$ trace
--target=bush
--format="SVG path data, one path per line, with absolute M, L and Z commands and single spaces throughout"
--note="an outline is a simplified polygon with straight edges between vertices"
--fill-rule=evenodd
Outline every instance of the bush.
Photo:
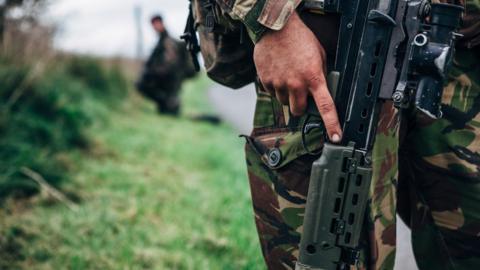
M 75 57 L 71 58 L 66 61 L 66 70 L 70 76 L 84 83 L 87 88 L 91 89 L 96 97 L 109 101 L 110 100 L 117 100 L 125 97 L 127 92 L 127 83 L 125 78 L 118 67 L 117 65 L 110 69 L 106 69 L 100 65 L 98 59 L 86 56 L 87 57 Z
M 107 69 L 102 66 L 99 60 L 93 58 L 69 57 L 55 62 L 55 68 L 48 68 L 40 75 L 36 69 L 28 65 L 17 65 L 11 60 L 4 58 L 0 60 L 0 200 L 10 195 L 21 196 L 32 195 L 38 191 L 37 185 L 21 173 L 21 168 L 26 167 L 38 172 L 51 184 L 58 187 L 62 182 L 68 179 L 68 163 L 65 159 L 63 153 L 75 149 L 86 149 L 89 145 L 89 139 L 85 130 L 96 120 L 103 117 L 101 108 L 107 106 L 111 108 L 118 104 L 127 94 L 127 82 L 123 76 L 117 68 Z

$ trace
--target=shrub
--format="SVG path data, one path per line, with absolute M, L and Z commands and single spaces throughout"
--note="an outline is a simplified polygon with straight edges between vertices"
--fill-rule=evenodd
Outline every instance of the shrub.
M 117 67 L 108 69 L 102 66 L 98 59 L 75 56 L 56 60 L 55 65 L 48 68 L 40 74 L 30 65 L 17 65 L 14 61 L 4 58 L 0 60 L 0 200 L 10 195 L 22 196 L 35 194 L 38 190 L 37 185 L 20 172 L 22 167 L 27 167 L 39 173 L 51 184 L 58 187 L 62 182 L 68 179 L 68 165 L 64 153 L 74 149 L 86 149 L 89 145 L 89 140 L 86 131 L 93 122 L 102 117 L 104 110 L 98 109 L 105 106 L 112 108 L 126 96 L 127 90 L 127 83 Z
M 99 60 L 88 56 L 84 57 L 75 57 L 69 58 L 66 62 L 66 70 L 70 76 L 84 83 L 86 87 L 92 90 L 96 97 L 106 100 L 117 100 L 126 96 L 127 83 L 126 80 L 117 65 L 107 70 L 99 64 Z

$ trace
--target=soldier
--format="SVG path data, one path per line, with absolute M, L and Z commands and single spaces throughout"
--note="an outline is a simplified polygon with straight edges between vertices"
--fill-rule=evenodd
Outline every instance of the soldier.
M 431 120 L 414 111 L 405 112 L 400 122 L 400 114 L 390 102 L 384 105 L 373 155 L 374 170 L 366 232 L 364 239 L 361 269 L 393 269 L 396 243 L 396 213 L 400 214 L 412 230 L 413 249 L 420 269 L 480 269 L 480 49 L 480 4 L 478 0 L 461 0 L 449 2 L 466 6 L 462 29 L 463 38 L 459 42 L 455 62 L 443 95 L 444 119 Z M 307 97 L 312 96 L 324 121 L 327 135 L 332 142 L 341 141 L 342 133 L 334 104 L 327 87 L 324 73 L 327 60 L 335 55 L 336 20 L 329 15 L 322 15 L 314 10 L 300 10 L 301 0 L 225 0 L 216 2 L 222 13 L 242 22 L 255 45 L 253 56 L 260 83 L 257 83 L 257 104 L 253 133 L 247 138 L 246 155 L 256 223 L 264 258 L 269 269 L 293 269 L 299 254 L 298 246 L 301 236 L 304 210 L 312 162 L 319 157 L 308 155 L 301 141 L 301 126 L 305 119 Z M 308 141 L 309 150 L 322 150 L 321 133 Z
M 152 27 L 159 36 L 159 40 L 151 55 L 145 64 L 142 75 L 137 85 L 138 90 L 143 94 L 157 103 L 159 113 L 178 115 L 180 110 L 180 105 L 179 94 L 183 80 L 192 77 L 195 73 L 187 52 L 184 43 L 171 38 L 166 28 L 160 15 L 155 15 L 151 20 Z

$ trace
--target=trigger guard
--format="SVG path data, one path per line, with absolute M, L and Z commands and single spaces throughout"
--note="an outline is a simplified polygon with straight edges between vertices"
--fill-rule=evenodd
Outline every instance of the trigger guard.
M 307 123 L 304 125 L 303 132 L 306 136 L 307 135 L 313 130 L 318 128 L 319 129 L 323 128 L 324 127 L 322 123 L 320 122 L 314 122 L 312 123 Z
M 322 151 L 312 151 L 308 148 L 306 140 L 306 135 L 308 135 L 312 130 L 319 129 L 323 129 L 324 127 L 323 123 L 321 122 L 309 122 L 309 121 L 312 116 L 313 115 L 308 115 L 303 125 L 302 130 L 302 143 L 303 147 L 307 153 L 308 154 L 314 156 L 320 155 Z

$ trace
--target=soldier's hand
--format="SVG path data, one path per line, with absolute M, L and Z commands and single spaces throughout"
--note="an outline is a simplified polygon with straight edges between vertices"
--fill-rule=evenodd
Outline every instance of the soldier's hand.
M 308 96 L 313 96 L 318 109 L 324 122 L 330 141 L 339 142 L 342 136 L 342 132 L 333 100 L 328 90 L 325 74 L 326 54 L 322 46 L 315 36 L 301 20 L 295 12 L 281 31 L 271 31 L 265 34 L 255 47 L 254 54 L 254 59 L 259 78 L 265 89 L 275 96 L 282 104 L 290 106 L 291 113 L 296 116 L 304 115 L 306 109 Z

